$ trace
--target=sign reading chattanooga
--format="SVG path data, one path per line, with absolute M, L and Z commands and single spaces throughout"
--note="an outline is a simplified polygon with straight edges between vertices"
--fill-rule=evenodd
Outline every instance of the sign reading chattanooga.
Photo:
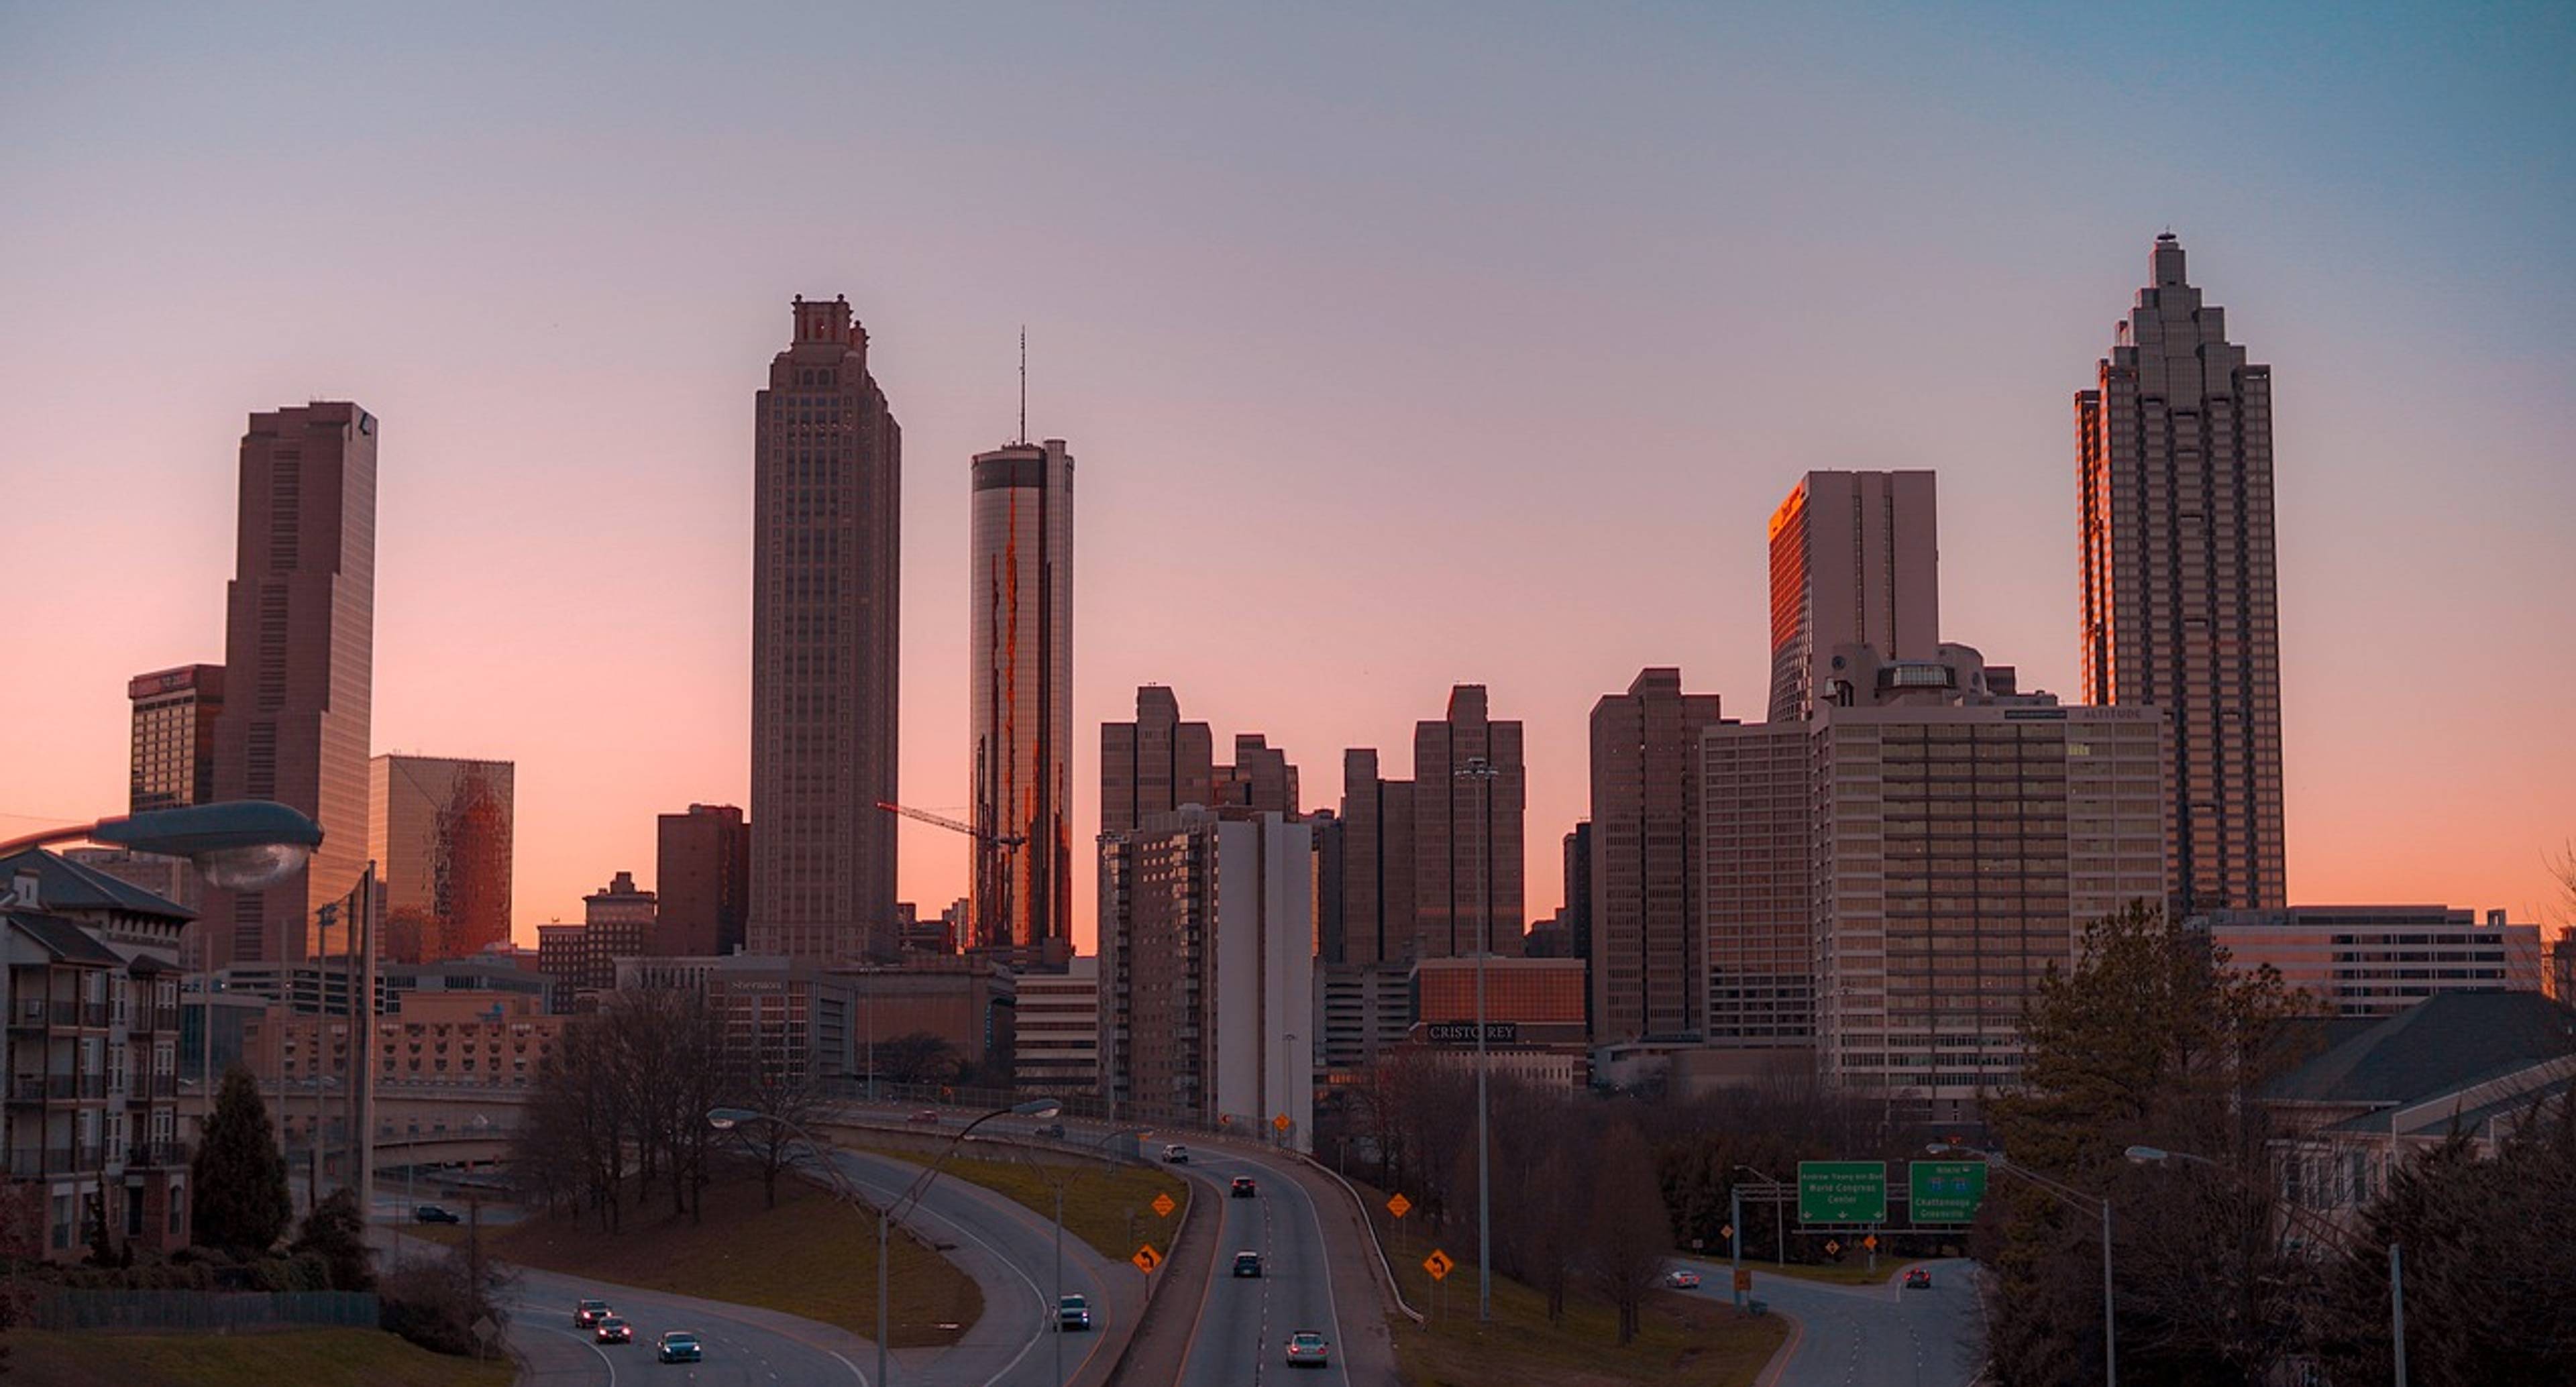
M 1909 1163 L 1910 1214 L 1915 1225 L 1963 1225 L 1973 1222 L 1987 1187 L 1988 1167 L 1982 1160 L 1960 1161 L 1914 1161 Z
M 1807 1224 L 1877 1224 L 1886 1220 L 1886 1167 L 1882 1161 L 1810 1161 L 1798 1163 L 1799 1220 Z

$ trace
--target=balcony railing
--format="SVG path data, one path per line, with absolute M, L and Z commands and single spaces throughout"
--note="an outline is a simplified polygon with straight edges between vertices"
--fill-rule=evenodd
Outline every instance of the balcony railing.
M 109 1004 L 104 1002 L 91 1002 L 83 1004 L 83 1018 L 81 1024 L 88 1027 L 103 1028 L 110 1025 L 111 1010 Z
M 80 1005 L 77 1001 L 57 1000 L 49 1003 L 49 1012 L 51 1024 L 57 1026 L 74 1026 L 79 1024 Z
M 13 1027 L 40 1028 L 46 1024 L 46 1003 L 40 998 L 21 999 L 9 1012 L 9 1024 Z
M 154 1031 L 176 1031 L 180 1029 L 180 1010 L 175 1007 L 155 1008 L 151 1013 L 151 1022 L 150 1029 Z
M 55 1174 L 76 1174 L 100 1169 L 104 1152 L 98 1145 L 64 1148 L 12 1148 L 9 1153 L 9 1172 L 13 1177 L 26 1178 Z
M 18 1075 L 11 1077 L 8 1092 L 8 1100 L 14 1102 L 43 1102 L 47 1095 L 47 1082 L 43 1075 Z
M 188 1164 L 190 1154 L 181 1143 L 166 1140 L 137 1142 L 129 1145 L 125 1164 L 129 1167 L 173 1167 Z

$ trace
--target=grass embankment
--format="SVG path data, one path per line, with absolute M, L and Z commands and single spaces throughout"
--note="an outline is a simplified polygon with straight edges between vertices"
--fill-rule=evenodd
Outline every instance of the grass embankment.
M 876 1307 L 876 1218 L 794 1178 L 781 1178 L 777 1208 L 766 1209 L 757 1179 L 730 1181 L 706 1189 L 702 1223 L 668 1215 L 666 1207 L 639 1215 L 630 1211 L 619 1234 L 600 1233 L 596 1220 L 557 1215 L 483 1230 L 488 1253 L 506 1262 L 633 1287 L 774 1309 L 874 1336 Z M 954 1344 L 983 1311 L 980 1288 L 948 1261 L 898 1233 L 890 1242 L 892 1348 Z M 461 1242 L 460 1229 L 438 1227 L 439 1242 Z
M 1625 1347 L 1617 1345 L 1616 1309 L 1579 1291 L 1569 1293 L 1562 1322 L 1550 1324 L 1543 1293 L 1499 1274 L 1493 1279 L 1492 1324 L 1478 1326 L 1476 1269 L 1471 1261 L 1454 1267 L 1444 1283 L 1435 1283 L 1422 1264 L 1436 1241 L 1419 1225 L 1399 1228 L 1383 1208 L 1386 1196 L 1361 1184 L 1405 1300 L 1431 1318 L 1427 1329 L 1396 1320 L 1394 1340 L 1400 1371 L 1408 1387 L 1749 1387 L 1788 1336 L 1788 1326 L 1776 1317 L 1753 1318 L 1734 1311 L 1724 1285 L 1713 1280 L 1709 1291 L 1652 1293 L 1643 1311 L 1639 1336 Z
M 28 1387 L 57 1387 L 109 1383 L 124 1387 L 272 1387 L 281 1382 L 303 1387 L 507 1387 L 517 1369 L 508 1359 L 477 1361 L 430 1353 L 384 1331 L 334 1328 L 231 1335 L 135 1335 L 14 1330 L 9 1335 L 8 1381 Z
M 1067 1159 L 1032 1150 L 1020 1155 L 959 1155 L 944 1164 L 942 1178 L 959 1178 L 992 1190 L 1052 1220 L 1055 1210 L 1055 1181 L 1063 1180 L 1065 1230 L 1105 1258 L 1124 1261 L 1148 1242 L 1167 1257 L 1183 1210 L 1191 1196 L 1190 1182 L 1160 1169 Z M 935 1151 L 871 1143 L 850 1148 L 918 1164 L 937 1157 Z M 1159 1193 L 1171 1195 L 1176 1207 L 1169 1217 L 1157 1215 L 1150 1205 Z
M 1865 1259 L 1854 1259 L 1839 1263 L 1808 1264 L 1794 1263 L 1783 1265 L 1771 1261 L 1746 1258 L 1742 1264 L 1746 1269 L 1768 1275 L 1778 1275 L 1827 1284 L 1860 1286 L 1886 1284 L 1905 1266 L 1920 1259 L 1880 1257 L 1877 1271 L 1869 1270 Z M 1701 1258 L 1719 1264 L 1721 1277 L 1727 1261 L 1723 1257 Z M 1711 1277 L 1709 1284 L 1724 1291 L 1719 1277 Z

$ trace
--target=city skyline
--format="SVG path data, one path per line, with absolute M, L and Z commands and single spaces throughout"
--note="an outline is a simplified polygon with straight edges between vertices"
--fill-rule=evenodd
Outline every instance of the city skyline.
M 851 224 L 824 193 L 749 193 L 788 234 L 689 217 L 679 244 L 638 228 L 606 234 L 599 261 L 546 286 L 480 268 L 511 256 L 394 179 L 385 208 L 341 208 L 355 232 L 397 213 L 424 226 L 374 252 L 313 255 L 283 203 L 184 178 L 149 285 L 107 271 L 137 254 L 91 180 L 150 186 L 171 157 L 139 138 L 189 101 L 231 140 L 289 117 L 158 64 L 243 42 L 176 24 L 109 81 L 79 57 L 82 21 L 5 20 L 46 63 L 0 110 L 54 113 L 48 147 L 0 155 L 32 197 L 0 230 L 27 250 L 0 286 L 25 335 L 6 347 L 5 470 L 36 510 L 28 561 L 86 575 L 82 599 L 31 613 L 54 663 L 0 695 L 11 816 L 79 819 L 115 809 L 130 726 L 117 688 L 137 671 L 219 659 L 230 441 L 243 412 L 314 395 L 361 399 L 388 417 L 373 754 L 422 747 L 520 764 L 518 938 L 620 869 L 650 872 L 657 812 L 748 798 L 749 499 L 741 394 L 789 292 L 845 291 L 877 337 L 921 467 L 967 455 L 1007 425 L 1013 328 L 1033 319 L 1032 389 L 1048 418 L 1119 460 L 1086 497 L 1075 746 L 1151 681 L 1184 689 L 1195 719 L 1264 730 L 1323 794 L 1343 749 L 1382 746 L 1389 780 L 1413 774 L 1388 738 L 1454 683 L 1482 683 L 1529 731 L 1528 916 L 1556 897 L 1558 842 L 1582 811 L 1585 710 L 1644 666 L 1677 666 L 1739 710 L 1763 700 L 1762 519 L 1800 474 L 1828 468 L 1932 469 L 1942 480 L 1944 622 L 2040 687 L 2077 698 L 2075 501 L 2064 415 L 2154 232 L 2173 221 L 2233 330 L 2279 371 L 2283 714 L 2292 902 L 2435 900 L 2540 918 L 2550 897 L 2541 862 L 2576 822 L 2576 759 L 2553 714 L 2576 657 L 2543 639 L 2570 596 L 2566 270 L 2545 253 L 2568 229 L 2564 112 L 2532 111 L 2531 69 L 2469 45 L 2419 60 L 2338 139 L 2285 117 L 2383 69 L 2349 48 L 2264 94 L 2223 89 L 2226 72 L 2121 74 L 2184 128 L 2106 133 L 2104 196 L 2067 199 L 2063 177 L 1970 170 L 1966 189 L 1900 209 L 1884 196 L 1951 173 L 1942 140 L 2083 109 L 2069 74 L 2121 70 L 2116 49 L 2038 25 L 1971 65 L 2004 79 L 1982 99 L 1933 99 L 1884 157 L 1860 152 L 1875 106 L 1779 152 L 1839 171 L 1838 181 L 1767 180 L 1739 227 L 1636 164 L 1572 175 L 1578 204 L 1669 198 L 1599 227 L 1514 200 L 1520 158 L 1559 170 L 1657 105 L 1603 90 L 1592 54 L 1533 109 L 1594 106 L 1557 144 L 1503 156 L 1530 113 L 1470 103 L 1496 136 L 1466 139 L 1364 233 L 1332 225 L 1379 176 L 1418 168 L 1411 145 L 1336 126 L 1311 137 L 1360 158 L 1347 180 L 1320 175 L 1285 133 L 1322 66 L 1301 48 L 1254 73 L 1252 110 L 1213 124 L 1329 215 L 1292 215 L 1220 174 L 1186 135 L 1069 205 L 1059 250 L 985 226 L 947 250 L 930 233 L 976 221 L 960 185 L 1030 171 L 913 130 L 869 131 L 860 154 L 922 205 Z M 968 807 L 963 642 L 965 507 L 916 471 L 904 521 L 905 797 L 937 812 Z M 2532 653 L 2467 716 L 2440 680 L 2391 681 L 2385 650 L 2436 643 Z M 162 324 L 165 390 L 138 407 L 78 366 L 142 313 Z M 900 895 L 931 904 L 965 893 L 964 854 L 951 834 L 902 829 Z M 364 133 L 451 168 L 404 120 L 421 73 L 394 60 Z M 2326 173 L 2368 146 L 2450 195 L 2405 200 Z M 1081 132 L 1121 129 L 1182 99 L 1169 84 L 1071 113 Z M 1426 34 L 1395 33 L 1364 69 L 1456 78 Z M 1636 23 L 1596 42 L 1705 55 L 1707 29 Z M 557 250 L 599 226 L 546 194 L 526 235 Z M 1203 189 L 1171 241 L 1113 208 Z M 2279 137 L 2244 169 L 2208 135 L 2268 115 Z M 630 165 L 708 171 L 710 150 L 635 148 L 603 185 L 625 190 Z M 608 371 L 580 345 L 613 305 L 632 370 Z M 1437 130 L 1437 103 L 1378 93 L 1387 130 Z M 1701 178 L 1734 165 L 1656 138 L 1648 146 Z M 1754 50 L 1828 48 L 1828 31 L 1755 33 Z M 2454 160 L 2475 129 L 2517 132 L 2513 151 Z M 602 700 L 596 673 L 624 658 L 654 671 Z M 1088 854 L 1075 851 L 1077 938 L 1091 939 Z M 496 156 L 505 188 L 552 167 L 541 154 Z M 554 158 L 603 134 L 540 119 Z M 1543 41 L 1499 34 L 1486 60 L 1518 67 Z M 540 33 L 523 104 L 570 37 Z M 1966 341 L 1925 352 L 1909 323 L 1939 318 Z M 2031 134 L 2005 152 L 2046 169 L 2060 147 Z M 1203 79 L 1218 45 L 1187 34 L 1183 69 Z M 1764 340 L 1758 355 L 1706 343 L 1734 323 Z M 1955 44 L 1907 20 L 1884 43 Z M 1077 843 L 1099 813 L 1077 773 Z M 76 130 L 96 102 L 133 111 Z M 175 278 L 207 302 L 161 304 Z M 1894 59 L 1862 44 L 1845 72 Z

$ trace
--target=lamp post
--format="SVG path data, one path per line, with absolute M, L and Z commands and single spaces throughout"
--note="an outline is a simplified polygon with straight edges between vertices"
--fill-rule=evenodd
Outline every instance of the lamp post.
M 907 1205 L 915 1207 L 944 1164 L 974 1129 L 995 1117 L 1013 1115 L 1052 1117 L 1061 1111 L 1061 1103 L 1054 1099 L 1040 1099 L 986 1112 L 966 1124 L 950 1142 L 947 1148 L 900 1196 L 878 1209 L 877 1324 L 877 1385 L 887 1383 L 889 1323 L 889 1229 Z M 719 1107 L 706 1114 L 711 1128 L 726 1132 L 745 1122 L 765 1121 L 778 1126 L 816 1152 L 836 1191 L 845 1201 L 864 1208 L 866 1204 L 825 1153 L 830 1149 L 790 1120 L 746 1109 Z
M 1785 1237 L 1786 1211 L 1781 1201 L 1776 1199 L 1773 1204 L 1776 1241 L 1775 1264 L 1785 1275 Z M 1735 1170 L 1751 1175 L 1776 1188 L 1786 1183 L 1746 1165 L 1738 1164 Z
M 1063 1300 L 1062 1279 L 1062 1246 L 1064 1201 L 1072 1176 L 1048 1181 L 1054 1200 L 1053 1236 L 1053 1282 L 1056 1304 L 1060 1308 Z M 1105 1162 L 1109 1143 L 1122 1137 L 1142 1136 L 1151 1132 L 1151 1128 L 1124 1128 L 1082 1143 L 1085 1149 L 1098 1148 Z M 1053 1342 L 1053 1374 L 1050 1381 L 1059 1384 L 1064 1382 L 1062 1325 L 1060 1317 L 1055 1326 Z
M 1947 1144 L 1934 1144 L 1926 1149 L 1929 1155 L 1970 1155 L 1982 1158 L 1992 1170 L 2017 1176 L 2080 1213 L 2090 1207 L 2099 1212 L 2102 1255 L 2103 1320 L 2106 1387 L 2117 1387 L 2116 1336 L 2112 1272 L 2112 1223 L 2108 1198 L 2085 1193 L 2007 1160 L 2003 1153 Z
M 1490 950 L 1490 918 L 1491 874 L 1494 866 L 1491 833 L 1492 783 L 1498 773 L 1487 757 L 1471 757 L 1453 772 L 1453 778 L 1477 781 L 1482 784 L 1484 805 L 1483 864 L 1478 876 L 1479 886 L 1475 964 L 1476 1088 L 1479 1322 L 1490 1322 L 1490 1246 L 1488 1057 L 1486 1027 L 1486 957 Z
M 2407 1375 L 2403 1301 L 2402 1248 L 2393 1241 L 2388 1248 L 2393 1364 L 2394 1387 L 2406 1387 Z M 2201 1155 L 2134 1144 L 2123 1154 L 2134 1164 L 2188 1163 L 2214 1170 L 2251 1193 L 2270 1195 L 2243 1173 Z M 2365 1246 L 2346 1229 L 2292 1199 L 2282 1199 L 2278 1204 L 2292 1219 L 2347 1255 L 2361 1256 Z

